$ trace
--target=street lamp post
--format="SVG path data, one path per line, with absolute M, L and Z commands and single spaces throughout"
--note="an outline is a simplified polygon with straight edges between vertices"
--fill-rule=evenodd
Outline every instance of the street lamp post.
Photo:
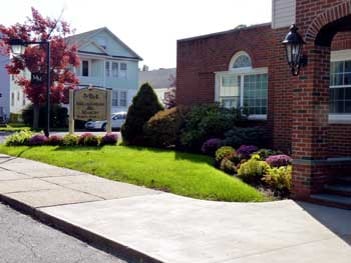
M 25 49 L 28 45 L 37 44 L 42 45 L 46 47 L 46 69 L 47 75 L 46 79 L 47 91 L 46 101 L 47 115 L 46 127 L 44 131 L 46 137 L 49 137 L 50 131 L 50 81 L 51 83 L 50 76 L 50 42 L 46 40 L 44 41 L 25 41 L 21 39 L 11 39 L 9 42 L 13 54 L 19 55 L 23 55 L 25 51 Z

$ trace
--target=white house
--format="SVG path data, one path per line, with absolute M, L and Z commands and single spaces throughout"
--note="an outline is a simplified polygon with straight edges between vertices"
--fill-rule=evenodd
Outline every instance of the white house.
M 107 28 L 103 27 L 98 29 L 71 36 L 66 39 L 68 43 L 78 45 L 78 55 L 81 61 L 79 68 L 70 68 L 76 74 L 80 81 L 79 88 L 91 86 L 102 88 L 110 88 L 113 90 L 112 95 L 112 112 L 127 111 L 132 99 L 136 93 L 138 88 L 138 63 L 143 59 L 116 36 Z M 7 96 L 9 101 L 11 113 L 21 113 L 22 109 L 31 102 L 26 99 L 21 87 L 15 84 L 13 78 L 9 77 L 10 92 Z M 26 70 L 26 77 L 30 78 L 30 74 Z

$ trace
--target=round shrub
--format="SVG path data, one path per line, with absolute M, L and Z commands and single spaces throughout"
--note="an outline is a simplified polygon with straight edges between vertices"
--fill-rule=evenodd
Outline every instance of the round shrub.
M 241 156 L 242 159 L 249 159 L 253 153 L 257 151 L 259 149 L 255 146 L 251 145 L 243 145 L 238 148 L 240 149 L 237 149 L 237 154 Z
M 28 143 L 33 134 L 31 131 L 27 130 L 23 130 L 19 132 L 17 132 L 15 133 L 6 138 L 5 143 L 6 146 L 17 146 L 28 145 Z
M 202 148 L 201 146 L 201 151 L 206 154 L 211 155 L 213 155 L 221 145 L 221 139 L 216 138 L 212 138 L 203 143 Z
M 148 83 L 144 83 L 140 88 L 136 95 L 133 99 L 131 106 L 129 107 L 126 119 L 121 129 L 121 133 L 123 138 L 123 142 L 128 145 L 144 145 L 144 134 L 143 130 L 144 126 L 148 120 L 163 108 L 158 99 L 152 87 Z
M 289 156 L 282 154 L 278 155 L 273 155 L 267 158 L 266 161 L 271 167 L 276 167 L 287 166 L 292 164 L 292 158 Z
M 293 166 L 289 165 L 288 166 L 276 167 L 268 168 L 266 172 L 266 173 L 262 179 L 273 191 L 276 195 L 283 197 L 289 196 L 292 185 L 292 167 Z
M 53 135 L 49 137 L 47 143 L 48 145 L 55 146 L 63 145 L 63 138 L 61 136 L 55 135 Z
M 80 135 L 78 139 L 78 143 L 79 145 L 88 146 L 97 146 L 99 143 L 98 137 L 91 133 L 85 133 L 81 135 Z
M 118 137 L 117 134 L 110 133 L 106 133 L 101 139 L 100 144 L 101 146 L 106 145 L 116 145 L 118 141 Z
M 185 107 L 176 107 L 169 109 L 158 112 L 148 120 L 143 129 L 144 133 L 145 143 L 150 146 L 154 147 L 163 148 L 168 148 L 177 146 L 179 143 L 180 131 L 184 123 L 184 116 L 187 110 Z
M 260 159 L 259 155 L 255 154 L 254 153 L 249 160 L 241 164 L 239 169 L 238 170 L 238 177 L 244 181 L 248 183 L 252 183 L 255 184 L 260 183 L 263 176 L 269 168 L 269 164 L 264 161 L 260 160 Z
M 265 129 L 261 127 L 234 127 L 227 131 L 224 135 L 223 145 L 231 146 L 235 148 L 237 148 L 242 145 L 249 145 L 254 144 L 263 147 L 267 145 L 268 137 L 267 133 Z
M 234 152 L 235 154 L 235 149 L 233 147 L 227 146 L 222 146 L 224 147 L 220 147 L 215 153 L 215 158 L 216 162 L 220 162 L 222 159 L 233 154 Z
M 63 145 L 68 146 L 73 146 L 77 145 L 78 141 L 78 136 L 73 134 L 68 134 L 63 137 Z
M 28 144 L 28 145 L 33 146 L 41 146 L 46 144 L 48 140 L 48 138 L 44 135 L 40 134 L 36 134 L 34 135 L 29 139 Z
M 225 159 L 222 159 L 219 166 L 220 170 L 221 170 L 228 174 L 233 175 L 237 173 L 237 168 L 234 162 L 227 158 L 223 158 Z

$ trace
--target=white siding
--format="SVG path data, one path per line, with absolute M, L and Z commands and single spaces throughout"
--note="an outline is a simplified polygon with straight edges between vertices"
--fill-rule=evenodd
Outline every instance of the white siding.
M 296 11 L 296 0 L 273 0 L 272 7 L 272 25 L 273 29 L 281 28 L 283 27 L 287 27 L 294 23 L 295 23 Z

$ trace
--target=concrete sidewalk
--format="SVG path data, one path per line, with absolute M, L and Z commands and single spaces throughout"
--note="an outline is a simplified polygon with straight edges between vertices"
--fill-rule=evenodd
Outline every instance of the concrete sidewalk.
M 0 200 L 8 203 L 58 227 L 64 231 L 118 254 L 122 254 L 136 262 L 205 263 L 232 263 L 317 262 L 350 263 L 351 255 L 351 211 L 329 208 L 303 203 L 296 203 L 290 200 L 266 203 L 230 203 L 196 200 L 122 183 L 107 180 L 84 173 L 56 167 L 41 163 L 23 159 L 0 155 Z

